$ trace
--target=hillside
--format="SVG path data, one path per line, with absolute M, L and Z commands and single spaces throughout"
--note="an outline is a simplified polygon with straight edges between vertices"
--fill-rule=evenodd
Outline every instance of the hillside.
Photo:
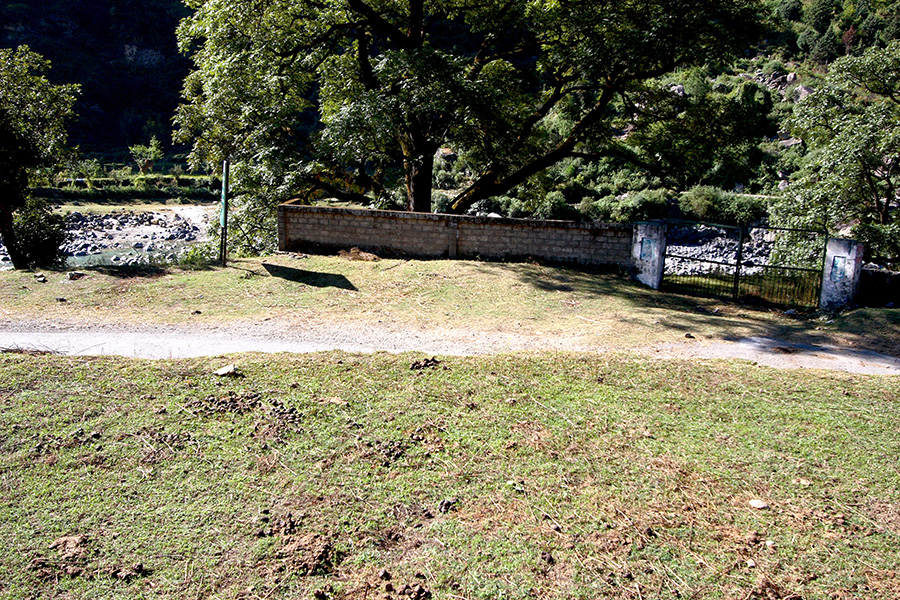
M 167 143 L 171 138 L 171 120 L 178 101 L 181 84 L 189 68 L 189 60 L 177 52 L 175 34 L 177 23 L 189 12 L 179 0 L 42 0 L 38 1 L 0 3 L 0 47 L 14 47 L 24 44 L 48 58 L 53 64 L 49 77 L 56 83 L 81 83 L 82 95 L 76 109 L 78 118 L 71 132 L 71 142 L 85 150 L 123 151 L 127 146 L 147 142 L 153 134 Z

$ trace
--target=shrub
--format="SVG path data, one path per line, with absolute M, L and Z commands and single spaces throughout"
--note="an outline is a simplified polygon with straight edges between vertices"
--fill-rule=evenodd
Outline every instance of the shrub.
M 433 181 L 435 189 L 454 189 L 458 187 L 457 181 L 455 175 L 450 170 L 443 169 L 435 171 Z
M 188 267 L 201 268 L 209 265 L 216 261 L 218 257 L 218 247 L 211 243 L 199 243 L 191 246 L 178 256 L 178 265 Z
M 787 21 L 799 21 L 802 14 L 802 4 L 801 0 L 781 0 L 777 6 L 778 15 L 783 19 Z
M 878 263 L 895 269 L 900 267 L 900 221 L 885 225 L 868 223 L 856 225 L 853 230 L 854 237 L 865 244 L 866 254 L 868 259 Z
M 631 222 L 652 220 L 665 218 L 668 214 L 668 201 L 669 191 L 662 189 L 647 189 L 628 194 L 628 195 L 617 199 L 616 203 L 612 208 L 612 220 L 619 222 Z
M 534 210 L 534 217 L 538 219 L 571 220 L 575 220 L 580 216 L 576 208 L 568 204 L 563 193 L 559 191 L 554 191 L 547 194 Z
M 438 190 L 432 190 L 432 212 L 445 214 L 450 212 L 451 205 L 453 200 L 450 196 L 443 192 Z
M 578 210 L 583 220 L 603 222 L 613 221 L 612 213 L 617 201 L 614 195 L 609 194 L 600 198 L 584 197 L 578 206 Z
M 710 186 L 697 186 L 682 195 L 679 201 L 679 208 L 686 217 L 703 221 L 734 225 L 748 225 L 758 222 L 767 215 L 767 205 L 765 200 L 756 197 L 729 192 Z
M 117 184 L 122 185 L 130 181 L 133 175 L 133 169 L 129 166 L 124 166 L 124 167 L 110 171 L 110 178 L 114 180 Z
M 45 201 L 39 199 L 29 198 L 24 207 L 17 210 L 14 215 L 13 225 L 18 242 L 28 268 L 48 268 L 65 266 L 66 256 L 62 246 L 71 238 L 65 227 L 65 220 L 61 215 L 53 213 Z

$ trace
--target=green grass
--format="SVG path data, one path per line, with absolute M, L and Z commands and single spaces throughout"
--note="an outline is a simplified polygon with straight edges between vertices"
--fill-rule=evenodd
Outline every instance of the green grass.
M 474 261 L 402 261 L 355 262 L 328 256 L 311 256 L 300 259 L 282 256 L 230 261 L 228 268 L 211 267 L 206 269 L 97 267 L 85 269 L 89 276 L 72 282 L 62 272 L 47 273 L 48 283 L 38 283 L 29 272 L 0 272 L 0 320 L 49 320 L 88 325 L 104 323 L 221 324 L 270 320 L 293 324 L 363 322 L 403 330 L 432 329 L 517 336 L 546 340 L 565 340 L 569 347 L 615 349 L 645 347 L 657 343 L 683 342 L 687 332 L 699 340 L 732 340 L 750 336 L 769 336 L 795 342 L 840 344 L 900 355 L 900 309 L 866 309 L 846 313 L 835 319 L 820 317 L 788 317 L 780 311 L 656 292 L 616 274 L 522 263 L 490 263 Z
M 420 355 L 250 355 L 180 361 L 153 361 L 0 354 L 0 598 L 395 598 L 403 585 L 420 585 L 436 598 L 897 598 L 900 531 L 900 439 L 897 422 L 900 379 L 800 371 L 775 371 L 746 363 L 655 361 L 624 355 L 557 354 L 444 359 L 435 366 L 412 370 Z M 243 376 L 218 379 L 211 372 L 233 360 Z M 394 592 L 387 592 L 380 571 L 389 571 Z M 764 499 L 769 509 L 751 509 L 750 499 Z

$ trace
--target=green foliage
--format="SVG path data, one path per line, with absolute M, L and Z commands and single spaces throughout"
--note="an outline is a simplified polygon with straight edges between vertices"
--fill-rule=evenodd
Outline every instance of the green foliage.
M 732 225 L 749 225 L 760 222 L 767 214 L 767 202 L 757 197 L 729 192 L 710 186 L 697 186 L 682 195 L 679 201 L 679 208 L 686 217 L 701 221 Z
M 891 262 L 900 260 L 893 234 L 898 218 L 898 193 L 900 178 L 896 168 L 900 161 L 900 42 L 893 42 L 883 49 L 872 48 L 859 57 L 847 56 L 836 61 L 826 79 L 826 84 L 799 104 L 792 122 L 794 134 L 802 137 L 812 149 L 806 160 L 806 170 L 795 191 L 786 195 L 772 210 L 781 222 L 795 226 L 826 228 L 834 234 L 849 225 L 857 236 L 868 240 L 867 254 L 872 259 Z
M 647 189 L 630 194 L 619 200 L 613 209 L 611 216 L 613 221 L 626 222 L 644 221 L 665 218 L 668 214 L 668 205 L 669 191 L 664 189 Z
M 603 222 L 630 222 L 663 219 L 669 216 L 669 200 L 671 195 L 669 191 L 664 189 L 645 189 L 617 196 L 607 196 L 597 199 L 587 197 L 582 200 L 577 209 L 584 219 Z
M 151 172 L 156 162 L 164 158 L 164 153 L 161 144 L 156 136 L 152 136 L 149 145 L 135 145 L 130 147 L 129 151 L 133 159 L 137 165 L 141 174 L 146 174 Z
M 79 90 L 78 85 L 54 85 L 46 77 L 50 66 L 48 61 L 24 45 L 16 49 L 0 49 L 0 108 L 5 114 L 15 132 L 28 142 L 37 163 L 48 163 L 62 155 L 65 149 L 66 137 L 66 125 Z
M 809 25 L 820 34 L 827 32 L 831 26 L 833 18 L 836 16 L 841 7 L 837 0 L 811 0 L 803 10 L 803 21 Z
M 14 224 L 15 234 L 22 250 L 24 268 L 50 268 L 64 266 L 66 259 L 66 255 L 63 246 L 69 240 L 70 236 L 65 227 L 65 220 L 62 216 L 51 211 L 47 203 L 39 199 L 28 199 L 25 205 L 16 211 L 14 217 Z
M 775 134 L 775 126 L 768 117 L 774 105 L 769 91 L 758 83 L 726 75 L 710 81 L 699 68 L 645 88 L 639 98 L 640 113 L 625 143 L 632 159 L 672 188 L 685 189 L 696 184 L 713 184 L 723 187 L 732 187 L 739 183 L 746 185 L 754 177 L 754 168 L 762 158 L 758 147 L 761 137 Z M 781 67 L 778 63 L 767 65 L 773 71 Z
M 573 220 L 578 218 L 578 211 L 566 201 L 565 195 L 559 191 L 555 191 L 546 195 L 535 209 L 533 215 L 536 219 Z
M 781 0 L 778 2 L 777 9 L 778 15 L 783 19 L 787 21 L 797 21 L 801 19 L 802 4 L 801 0 Z
M 133 174 L 133 170 L 130 166 L 126 165 L 118 169 L 114 169 L 109 172 L 110 178 L 115 182 L 120 185 L 127 181 L 130 181 Z
M 210 243 L 197 243 L 192 245 L 179 255 L 177 261 L 180 266 L 196 268 L 203 268 L 212 264 L 218 257 L 218 247 Z
M 619 102 L 642 82 L 679 67 L 721 59 L 755 38 L 762 8 L 758 0 L 704 0 L 686 11 L 681 1 L 579 3 L 515 2 L 340 2 L 224 0 L 216 3 L 194 0 L 188 4 L 197 11 L 178 28 L 181 49 L 192 53 L 195 69 L 186 80 L 177 118 L 179 141 L 193 143 L 191 166 L 215 165 L 229 155 L 235 163 L 235 190 L 260 195 L 270 204 L 298 195 L 310 200 L 325 195 L 364 204 L 386 196 L 401 172 L 410 209 L 426 210 L 431 206 L 435 151 L 447 145 L 464 158 L 473 172 L 456 196 L 452 209 L 461 213 L 477 202 L 528 186 L 554 165 L 576 156 L 622 154 L 612 133 L 619 122 L 633 114 L 630 104 Z M 440 188 L 461 183 L 438 169 Z
M 34 249 L 43 257 L 45 240 L 29 227 L 27 240 L 18 240 L 13 211 L 26 205 L 29 176 L 39 167 L 54 164 L 65 151 L 66 133 L 66 121 L 71 115 L 79 87 L 72 85 L 53 85 L 45 76 L 50 64 L 40 56 L 24 46 L 17 49 L 0 49 L 0 233 L 15 268 L 24 268 L 34 260 L 26 243 L 39 243 L 42 247 Z M 52 226 L 51 222 L 33 212 L 36 222 Z M 52 240 L 52 232 L 47 232 L 48 240 Z

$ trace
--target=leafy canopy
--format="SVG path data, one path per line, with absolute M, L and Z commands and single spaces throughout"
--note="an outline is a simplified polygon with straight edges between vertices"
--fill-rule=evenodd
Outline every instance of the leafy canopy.
M 25 46 L 14 49 L 0 49 L 0 234 L 16 269 L 28 266 L 33 262 L 29 255 L 27 246 L 19 243 L 13 218 L 13 210 L 25 206 L 30 172 L 37 167 L 51 164 L 63 154 L 66 148 L 66 123 L 72 114 L 72 108 L 79 90 L 78 85 L 54 85 L 44 77 L 49 68 L 48 62 Z M 30 234 L 26 239 L 38 239 Z
M 867 243 L 870 258 L 896 262 L 900 257 L 900 223 L 898 219 L 900 184 L 900 41 L 893 41 L 885 48 L 872 48 L 859 56 L 848 56 L 835 61 L 826 78 L 826 84 L 798 105 L 792 123 L 794 133 L 809 145 L 811 150 L 798 193 L 786 198 L 777 208 L 776 215 L 791 225 L 826 227 L 834 233 L 849 226 L 856 237 Z
M 621 100 L 649 80 L 681 66 L 694 65 L 743 49 L 757 35 L 761 4 L 756 0 L 493 0 L 476 3 L 464 0 L 189 0 L 196 13 L 181 23 L 179 37 L 183 51 L 192 52 L 195 68 L 184 84 L 184 103 L 178 110 L 179 140 L 193 142 L 192 162 L 198 165 L 233 157 L 238 188 L 276 201 L 300 193 L 310 198 L 319 193 L 371 203 L 401 183 L 411 210 L 430 210 L 434 153 L 445 145 L 462 155 L 474 170 L 471 185 L 453 197 L 453 210 L 460 211 L 485 198 L 501 195 L 567 158 L 605 155 L 619 144 L 615 134 L 624 118 Z

